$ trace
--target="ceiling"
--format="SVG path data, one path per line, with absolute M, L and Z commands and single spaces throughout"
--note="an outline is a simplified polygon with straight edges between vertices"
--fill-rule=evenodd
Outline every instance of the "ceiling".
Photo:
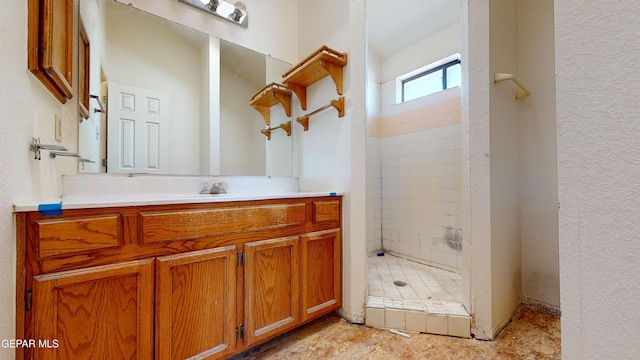
M 449 26 L 459 22 L 461 7 L 461 0 L 367 0 L 367 19 L 369 46 L 375 53 L 384 58 Z

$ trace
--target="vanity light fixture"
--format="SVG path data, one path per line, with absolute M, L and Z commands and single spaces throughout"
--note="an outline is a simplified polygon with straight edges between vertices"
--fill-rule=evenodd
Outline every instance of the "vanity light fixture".
M 215 12 L 217 9 L 219 5 L 219 1 L 217 0 L 201 0 L 202 3 L 207 6 L 208 9 Z
M 222 18 L 243 28 L 248 28 L 248 13 L 245 4 L 237 0 L 234 5 L 224 0 L 177 0 L 180 2 L 191 6 L 208 13 Z
M 245 4 L 239 1 L 236 1 L 234 5 L 234 12 L 229 15 L 229 19 L 233 21 L 238 22 L 246 13 L 247 15 L 247 10 Z

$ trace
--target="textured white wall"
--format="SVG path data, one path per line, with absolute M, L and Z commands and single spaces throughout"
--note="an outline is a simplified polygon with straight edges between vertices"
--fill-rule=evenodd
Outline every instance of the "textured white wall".
M 521 263 L 519 161 L 518 123 L 519 103 L 515 100 L 514 91 L 505 83 L 497 86 L 491 86 L 490 99 L 490 158 L 491 168 L 490 172 L 491 210 L 491 280 L 492 302 L 492 324 L 495 332 L 504 326 L 520 302 L 521 290 Z M 518 73 L 518 29 L 517 2 L 509 0 L 490 0 L 490 77 L 496 72 Z
M 472 312 L 471 299 L 471 255 L 470 226 L 471 221 L 470 202 L 470 180 L 469 123 L 469 90 L 470 86 L 469 59 L 469 7 L 468 0 L 461 0 L 460 27 L 460 41 L 461 63 L 462 78 L 460 95 L 461 109 L 460 141 L 461 149 L 461 210 L 462 244 L 462 265 L 461 269 L 462 277 L 462 287 L 464 295 L 463 303 L 468 310 Z
M 454 24 L 437 32 L 426 38 L 386 58 L 382 59 L 380 79 L 381 83 L 385 83 L 407 73 L 440 60 L 449 56 L 460 52 L 460 24 Z
M 293 175 L 299 177 L 301 191 L 345 191 L 343 210 L 343 315 L 351 321 L 363 322 L 366 280 L 366 118 L 365 108 L 366 100 L 365 0 L 353 0 L 347 1 L 333 0 L 320 2 L 311 0 L 299 0 L 298 58 L 302 59 L 324 44 L 334 49 L 348 53 L 348 64 L 343 71 L 343 88 L 346 101 L 345 117 L 338 118 L 334 109 L 329 109 L 310 118 L 309 131 L 303 132 L 298 124 L 294 125 L 296 140 L 296 169 Z M 339 96 L 331 79 L 327 77 L 307 88 L 307 112 L 313 111 Z
M 463 45 L 468 50 L 463 52 L 463 70 L 468 73 L 468 87 L 463 86 L 463 132 L 463 139 L 466 135 L 465 129 L 468 125 L 468 149 L 463 151 L 463 172 L 469 168 L 469 177 L 463 175 L 463 180 L 469 178 L 463 197 L 468 206 L 464 206 L 468 211 L 468 216 L 463 216 L 463 239 L 469 239 L 470 255 L 469 261 L 470 281 L 470 304 L 475 326 L 472 330 L 477 339 L 491 339 L 493 335 L 491 316 L 491 292 L 486 290 L 491 288 L 491 222 L 490 147 L 489 106 L 490 102 L 489 45 L 489 0 L 468 0 L 468 25 L 467 38 Z M 463 242 L 463 248 L 468 244 Z
M 555 99 L 553 0 L 540 0 L 536 1 L 520 0 L 518 4 L 518 49 L 519 65 L 518 76 L 531 90 L 534 94 L 518 102 L 519 114 L 520 205 L 521 221 L 522 263 L 522 290 L 524 302 L 543 305 L 553 309 L 559 309 L 560 302 L 559 289 L 557 181 L 557 148 Z
M 463 68 L 468 84 L 463 83 L 462 101 L 463 207 L 463 248 L 471 246 L 471 255 L 463 254 L 463 265 L 469 264 L 470 280 L 464 287 L 470 291 L 471 306 L 475 319 L 475 334 L 477 338 L 489 339 L 504 325 L 524 295 L 527 302 L 557 308 L 557 253 L 557 238 L 555 154 L 555 109 L 553 59 L 552 3 L 548 1 L 520 1 L 491 0 L 467 2 L 463 9 L 467 10 L 468 25 L 463 23 Z M 514 100 L 514 86 L 508 83 L 492 86 L 494 72 L 510 72 L 516 74 L 535 90 L 532 97 L 519 101 Z
M 42 161 L 32 159 L 34 154 L 28 151 L 29 143 L 32 137 L 40 137 L 42 143 L 54 144 L 54 115 L 58 114 L 62 119 L 62 144 L 73 151 L 77 151 L 77 100 L 74 98 L 62 106 L 27 69 L 27 1 L 8 2 L 0 14 L 0 31 L 3 41 L 3 54 L 0 58 L 0 148 L 0 172 L 2 176 L 0 183 L 0 246 L 3 250 L 0 254 L 0 286 L 3 290 L 0 295 L 0 339 L 8 339 L 15 338 L 15 302 L 16 250 L 15 227 L 12 205 L 17 202 L 28 201 L 54 201 L 60 198 L 61 186 L 61 174 L 75 174 L 77 170 L 77 160 L 73 158 L 62 158 L 50 159 L 47 151 L 42 151 Z M 14 350 L 0 348 L 0 359 L 13 359 Z
M 563 359 L 640 359 L 640 285 L 638 266 L 640 262 L 640 184 L 640 121 L 639 117 L 640 49 L 640 1 L 599 2 L 555 1 L 555 49 L 557 105 L 560 261 L 560 295 Z
M 469 115 L 470 203 L 462 208 L 469 210 L 471 248 L 471 305 L 476 316 L 476 336 L 489 338 L 502 328 L 520 302 L 525 288 L 529 291 L 530 302 L 554 306 L 554 294 L 559 284 L 552 274 L 557 273 L 557 247 L 555 201 L 555 129 L 553 63 L 550 59 L 550 44 L 553 40 L 553 28 L 549 23 L 549 2 L 516 2 L 501 0 L 492 0 L 487 3 L 474 2 L 469 5 L 469 30 L 468 34 L 470 94 L 463 93 L 463 99 L 469 96 L 472 106 L 467 116 L 463 100 L 463 119 Z M 515 101 L 513 86 L 506 82 L 493 87 L 492 80 L 494 72 L 512 73 L 529 80 L 537 95 L 521 101 Z M 484 73 L 482 61 L 489 59 L 489 73 Z M 483 288 L 491 288 L 491 294 L 482 293 Z M 484 124 L 487 108 L 489 112 L 488 124 Z M 489 99 L 483 98 L 488 90 Z M 467 166 L 463 160 L 463 173 Z M 521 285 L 525 280 L 528 287 Z M 490 312 L 485 308 L 490 304 Z

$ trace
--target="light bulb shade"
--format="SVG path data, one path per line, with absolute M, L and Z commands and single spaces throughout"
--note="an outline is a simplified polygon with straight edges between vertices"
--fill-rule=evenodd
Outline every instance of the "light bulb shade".
M 233 21 L 238 22 L 241 20 L 242 16 L 246 14 L 246 8 L 245 4 L 239 1 L 236 1 L 234 5 L 234 11 L 230 14 L 229 15 L 229 19 Z
M 243 2 L 239 1 L 236 1 L 234 5 L 235 9 L 238 10 L 242 11 L 243 14 L 247 12 L 247 10 L 246 6 Z

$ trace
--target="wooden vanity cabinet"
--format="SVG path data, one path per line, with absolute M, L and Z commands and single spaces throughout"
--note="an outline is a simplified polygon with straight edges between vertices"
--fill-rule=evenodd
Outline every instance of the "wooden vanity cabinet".
M 18 266 L 16 338 L 48 340 L 50 346 L 16 349 L 16 359 L 82 358 L 101 359 L 219 359 L 231 356 L 341 307 L 341 197 L 301 198 L 218 203 L 65 210 L 60 215 L 48 216 L 35 212 L 17 213 Z

